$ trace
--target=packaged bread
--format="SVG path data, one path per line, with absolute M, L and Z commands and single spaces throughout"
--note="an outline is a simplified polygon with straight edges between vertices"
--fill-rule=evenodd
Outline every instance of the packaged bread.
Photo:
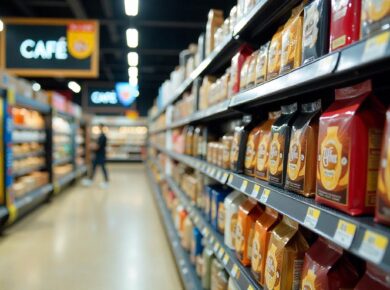
M 352 215 L 372 214 L 375 207 L 381 144 L 385 115 L 385 111 L 382 105 L 372 93 L 371 80 L 353 86 L 336 90 L 336 101 L 320 116 L 318 151 L 316 201 L 338 209 Z
M 268 168 L 269 152 L 269 148 L 271 137 L 271 128 L 276 119 L 280 117 L 280 110 L 275 112 L 270 112 L 268 115 L 268 120 L 263 123 L 260 130 L 259 134 L 259 138 L 258 145 L 256 152 L 256 158 L 255 177 L 264 180 L 268 180 Z
M 251 130 L 251 131 L 248 136 L 246 148 L 245 161 L 245 167 L 244 171 L 246 175 L 253 176 L 254 176 L 254 172 L 256 164 L 256 151 L 258 147 L 259 139 L 261 131 L 262 126 L 260 125 Z
M 252 250 L 251 269 L 256 279 L 260 285 L 264 286 L 264 275 L 268 246 L 272 231 L 278 223 L 280 219 L 280 216 L 278 212 L 268 207 L 266 207 L 264 212 L 260 216 L 257 220 L 255 226 L 255 231 L 253 241 Z
M 314 196 L 316 189 L 316 172 L 317 156 L 318 134 L 318 128 L 319 118 L 321 111 L 321 100 L 310 103 L 302 104 L 300 113 L 292 127 L 290 142 L 287 165 L 287 172 L 285 188 L 291 191 L 299 193 L 306 196 Z
M 362 37 L 365 37 L 383 29 L 386 25 L 390 23 L 390 1 L 386 0 L 362 0 L 361 25 L 361 33 Z
M 353 289 L 356 290 L 365 290 L 369 289 L 374 290 L 388 290 L 390 287 L 388 281 L 388 273 L 387 273 L 370 263 L 367 263 L 366 269 L 365 273 L 361 279 Z
M 257 55 L 256 68 L 255 67 L 256 73 L 256 79 L 255 84 L 260 84 L 266 81 L 267 74 L 268 56 L 268 50 L 270 42 L 267 42 L 267 43 L 261 46 Z
M 330 28 L 330 46 L 329 50 L 332 51 L 341 48 L 354 42 L 360 39 L 360 35 L 361 9 L 361 4 L 362 0 L 346 0 L 342 1 L 336 0 L 332 0 L 331 3 Z
M 304 237 L 299 229 L 298 223 L 285 216 L 284 216 L 281 222 L 273 229 L 268 246 L 265 270 L 265 280 L 264 289 L 268 290 L 281 289 L 285 289 L 298 290 L 300 285 L 303 262 L 305 253 L 309 247 Z
M 292 103 L 292 104 L 281 107 L 281 115 L 273 124 L 271 128 L 271 138 L 269 148 L 269 159 L 268 174 L 269 182 L 274 185 L 281 187 L 284 187 L 286 172 L 288 156 L 288 152 L 290 141 L 291 128 L 297 116 L 297 110 L 298 108 L 297 103 Z
M 248 71 L 246 88 L 250 88 L 254 86 L 256 82 L 256 70 L 258 58 L 259 51 L 255 51 L 252 55 L 251 60 L 248 66 Z
M 386 113 L 386 123 L 383 138 L 381 151 L 381 155 L 378 179 L 377 196 L 375 216 L 375 221 L 385 224 L 390 225 L 390 108 Z
M 305 255 L 302 273 L 301 289 L 325 289 L 329 290 L 352 289 L 357 283 L 359 279 L 359 274 L 353 263 L 343 251 L 341 248 L 322 238 L 319 238 L 310 248 Z
M 225 212 L 224 239 L 225 243 L 229 248 L 234 249 L 235 247 L 235 235 L 237 222 L 238 210 L 239 207 L 246 199 L 245 195 L 237 191 L 234 191 L 228 195 L 224 200 Z
M 263 211 L 261 207 L 256 200 L 248 199 L 239 206 L 237 223 L 235 237 L 235 248 L 237 256 L 242 264 L 245 266 L 249 266 L 251 261 L 251 251 L 253 240 L 255 223 Z
M 230 169 L 230 158 L 231 148 L 233 141 L 233 135 L 225 134 L 222 138 L 223 151 L 222 156 L 223 161 L 222 168 L 225 169 Z
M 302 45 L 303 14 L 303 3 L 293 9 L 291 17 L 285 25 L 282 34 L 282 43 L 281 58 L 280 73 L 282 74 L 300 66 L 301 65 Z
M 331 1 L 325 0 L 312 0 L 308 1 L 304 8 L 303 36 L 302 37 L 302 63 L 305 64 L 314 60 L 327 53 L 329 46 L 329 2 Z
M 267 80 L 270 80 L 278 76 L 280 71 L 281 60 L 282 40 L 282 36 L 283 26 L 282 26 L 278 28 L 278 29 L 272 38 L 272 39 L 269 46 L 268 53 L 267 75 Z

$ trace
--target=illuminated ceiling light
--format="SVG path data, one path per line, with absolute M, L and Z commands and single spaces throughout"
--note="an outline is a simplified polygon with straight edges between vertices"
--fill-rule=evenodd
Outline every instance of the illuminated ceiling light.
M 125 7 L 125 11 L 126 15 L 131 16 L 136 16 L 138 13 L 139 8 L 139 4 L 138 0 L 124 0 Z
M 134 28 L 130 28 L 126 30 L 126 35 L 127 43 L 128 47 L 133 48 L 139 47 L 138 46 L 138 30 Z
M 131 66 L 137 66 L 139 61 L 138 53 L 136 52 L 129 52 L 127 56 L 128 60 L 128 65 Z
M 4 24 L 2 20 L 0 20 L 0 31 L 3 31 L 4 29 Z
M 32 84 L 32 87 L 33 91 L 37 92 L 41 89 L 41 85 L 38 83 L 36 82 Z
M 138 97 L 139 97 L 140 94 L 138 90 L 135 94 L 136 99 Z
M 138 84 L 138 78 L 136 77 L 130 77 L 129 80 L 129 84 L 133 86 L 137 86 Z
M 128 72 L 130 80 L 131 79 L 138 78 L 138 68 L 136 67 L 129 67 Z
M 74 81 L 70 81 L 69 83 L 68 81 L 68 88 L 71 90 L 75 93 L 79 93 L 81 91 L 81 87 L 78 83 Z

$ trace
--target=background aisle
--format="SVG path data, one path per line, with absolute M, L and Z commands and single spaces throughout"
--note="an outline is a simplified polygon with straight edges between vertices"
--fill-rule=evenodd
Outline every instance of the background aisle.
M 80 186 L 72 187 L 67 194 L 63 194 L 51 204 L 40 209 L 8 230 L 0 240 L 0 284 L 2 288 L 16 290 L 88 289 L 101 290 L 114 289 L 118 290 L 127 289 L 151 289 L 172 290 L 181 289 L 180 281 L 152 196 L 151 191 L 146 181 L 142 165 L 110 165 L 111 183 L 108 190 L 103 190 L 98 187 L 101 177 L 99 171 L 95 186 L 84 188 Z

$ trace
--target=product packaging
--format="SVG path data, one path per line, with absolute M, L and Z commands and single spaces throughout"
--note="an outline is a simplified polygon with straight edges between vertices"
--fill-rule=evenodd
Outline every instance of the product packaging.
M 322 238 L 319 238 L 306 253 L 302 273 L 301 289 L 325 289 L 329 290 L 352 289 L 357 283 L 359 279 L 359 274 L 352 261 L 344 254 L 342 249 L 335 245 L 334 245 Z
M 261 215 L 256 222 L 255 227 L 255 232 L 253 240 L 252 251 L 251 269 L 257 281 L 263 286 L 264 284 L 264 275 L 266 259 L 269 241 L 271 236 L 272 231 L 278 223 L 280 219 L 280 216 L 278 212 L 268 207 L 266 207 L 264 212 Z
M 269 182 L 277 186 L 282 187 L 284 186 L 287 165 L 289 144 L 290 144 L 290 138 L 291 128 L 297 116 L 297 112 L 298 106 L 297 103 L 295 103 L 281 107 L 281 116 L 276 120 L 272 126 L 271 131 L 271 137 L 269 149 L 269 163 L 268 172 Z
M 221 263 L 216 259 L 214 259 L 212 263 L 211 270 L 211 285 L 210 289 L 213 290 L 218 290 L 219 279 L 218 275 L 222 270 L 223 272 L 223 267 Z
M 264 290 L 285 289 L 298 290 L 300 285 L 303 262 L 304 256 L 309 247 L 305 239 L 299 230 L 298 223 L 285 216 L 284 216 L 281 222 L 276 226 L 272 232 L 268 247 L 265 270 L 265 283 Z
M 387 25 L 390 23 L 390 1 L 386 0 L 362 0 L 361 26 L 361 34 L 363 38 L 383 29 Z
M 225 215 L 224 238 L 224 242 L 229 248 L 234 249 L 235 247 L 235 238 L 236 228 L 238 216 L 238 208 L 246 199 L 245 195 L 237 191 L 234 191 L 228 195 L 225 199 L 224 203 L 225 209 Z
M 232 143 L 230 157 L 230 169 L 238 173 L 242 173 L 244 170 L 245 157 L 247 140 L 249 132 L 251 129 L 251 116 L 245 116 L 242 121 L 242 122 L 237 125 L 234 130 L 233 142 Z
M 246 147 L 245 162 L 245 167 L 244 171 L 246 175 L 253 176 L 254 176 L 254 172 L 256 164 L 256 151 L 258 147 L 259 139 L 262 127 L 262 125 L 255 127 L 249 134 Z
M 318 134 L 318 126 L 321 109 L 321 100 L 301 105 L 301 109 L 300 113 L 292 127 L 288 157 L 286 183 L 285 188 L 292 191 L 299 193 L 306 196 L 314 196 L 316 189 L 316 174 L 317 156 Z
M 248 89 L 254 86 L 256 82 L 256 70 L 258 58 L 259 51 L 254 51 L 251 56 L 251 60 L 248 65 L 247 79 L 246 88 Z
M 200 155 L 201 150 L 200 149 L 200 142 L 202 131 L 202 127 L 198 126 L 196 127 L 195 127 L 193 136 L 192 155 L 195 157 L 199 157 Z
M 270 112 L 268 115 L 268 120 L 263 123 L 260 130 L 259 134 L 259 138 L 258 145 L 256 152 L 256 158 L 255 177 L 264 180 L 268 180 L 268 168 L 269 152 L 269 148 L 271 137 L 271 128 L 276 119 L 280 117 L 280 111 Z
M 305 64 L 314 60 L 327 53 L 329 45 L 329 14 L 330 10 L 329 6 L 330 0 L 311 0 L 305 5 L 304 10 L 303 35 L 302 38 L 302 63 Z
M 236 94 L 240 91 L 240 85 L 241 71 L 244 63 L 248 57 L 252 54 L 253 50 L 251 46 L 247 44 L 243 44 L 240 48 L 237 54 L 232 58 L 231 65 L 231 73 L 229 87 L 229 97 L 231 97 Z
M 203 289 L 208 290 L 211 288 L 211 270 L 213 262 L 215 258 L 213 252 L 209 247 L 205 247 L 203 253 L 203 268 L 201 280 L 202 286 Z
M 281 61 L 280 74 L 286 73 L 293 69 L 298 67 L 301 65 L 302 45 L 303 14 L 303 2 L 300 5 L 293 9 L 291 17 L 285 25 L 282 34 L 282 42 Z
M 247 86 L 248 74 L 248 69 L 252 59 L 252 56 L 248 56 L 243 64 L 242 69 L 241 67 L 240 78 L 240 91 L 241 91 L 245 90 Z
M 218 274 L 217 277 L 217 281 L 216 285 L 214 289 L 217 290 L 227 290 L 228 284 L 228 280 L 229 276 L 226 272 L 225 270 L 221 270 Z
M 236 281 L 233 279 L 235 278 L 229 277 L 228 283 L 228 287 L 227 290 L 240 290 L 240 288 Z
M 194 132 L 194 128 L 193 126 L 189 126 L 187 129 L 185 139 L 185 154 L 188 155 L 192 155 L 193 151 L 193 142 Z
M 388 290 L 390 286 L 389 287 L 388 278 L 388 273 L 385 272 L 374 266 L 373 264 L 367 263 L 367 269 L 365 273 L 361 279 L 355 287 L 354 290 Z
M 203 237 L 200 231 L 197 227 L 194 227 L 193 230 L 193 234 L 191 244 L 191 262 L 196 265 L 198 257 L 202 255 L 203 251 L 203 247 L 202 242 Z
M 210 221 L 211 221 L 211 217 L 212 199 L 212 193 L 213 189 L 217 187 L 217 185 L 206 185 L 205 188 L 205 192 L 204 190 L 205 196 L 205 215 L 207 220 Z
M 208 21 L 206 27 L 206 38 L 205 42 L 206 52 L 206 56 L 207 56 L 214 50 L 215 46 L 214 36 L 217 29 L 223 25 L 224 20 L 223 16 L 223 12 L 224 11 L 220 10 L 211 9 L 209 12 L 208 17 Z
M 338 209 L 352 215 L 373 214 L 375 205 L 381 142 L 385 116 L 383 105 L 372 94 L 371 81 L 366 81 L 354 86 L 336 90 L 336 101 L 320 116 L 318 151 L 317 182 L 316 201 Z
M 239 206 L 235 238 L 235 245 L 236 253 L 239 259 L 244 266 L 249 266 L 251 259 L 251 251 L 254 233 L 254 229 L 255 223 L 263 211 L 260 205 L 254 200 L 248 199 Z
M 193 229 L 193 225 L 191 220 L 189 216 L 187 214 L 184 221 L 183 229 L 182 240 L 182 246 L 185 250 L 190 251 L 191 249 L 191 244 Z
M 270 42 L 267 42 L 267 43 L 261 46 L 258 53 L 257 57 L 256 66 L 255 71 L 256 69 L 256 79 L 255 84 L 260 84 L 266 81 L 267 72 L 268 58 L 268 50 Z
M 223 152 L 222 155 L 223 162 L 222 167 L 224 169 L 230 169 L 230 157 L 231 149 L 233 141 L 233 135 L 231 135 L 227 134 L 222 137 Z
M 211 223 L 213 227 L 217 230 L 222 233 L 224 233 L 225 219 L 225 213 L 224 200 L 228 194 L 232 192 L 232 189 L 229 187 L 218 184 L 218 185 L 213 188 L 212 191 L 212 198 L 211 219 Z
M 354 42 L 360 39 L 361 6 L 362 0 L 332 0 L 331 3 L 330 33 L 330 46 L 329 50 L 332 51 L 341 48 Z
M 270 80 L 278 76 L 280 71 L 281 60 L 282 42 L 282 36 L 283 26 L 281 26 L 273 36 L 269 46 L 268 53 L 267 77 L 267 80 Z

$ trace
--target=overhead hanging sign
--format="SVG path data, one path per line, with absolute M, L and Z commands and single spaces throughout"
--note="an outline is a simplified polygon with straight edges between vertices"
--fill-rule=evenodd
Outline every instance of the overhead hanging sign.
M 3 18 L 4 29 L 1 33 L 1 67 L 20 76 L 61 77 L 98 77 L 99 71 L 99 26 L 98 21 L 66 19 L 41 19 L 19 18 Z

